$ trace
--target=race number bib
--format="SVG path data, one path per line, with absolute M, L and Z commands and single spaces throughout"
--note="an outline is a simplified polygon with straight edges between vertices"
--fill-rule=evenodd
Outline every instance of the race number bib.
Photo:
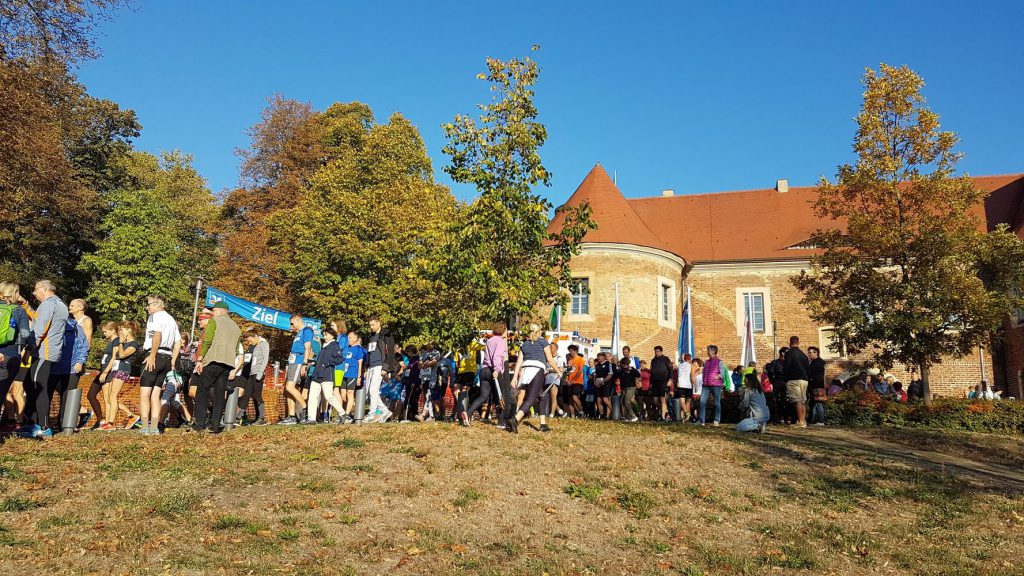
M 296 364 L 297 362 L 297 356 L 295 353 L 291 353 L 288 358 L 288 363 L 291 364 Z

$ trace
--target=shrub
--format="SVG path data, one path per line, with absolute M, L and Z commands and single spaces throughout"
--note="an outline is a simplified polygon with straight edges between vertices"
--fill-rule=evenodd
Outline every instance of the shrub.
M 827 422 L 843 425 L 856 426 L 873 426 L 882 425 L 900 427 L 920 427 L 967 431 L 1024 434 L 1024 403 L 1012 401 L 991 401 L 948 398 L 937 398 L 929 406 L 922 403 L 899 403 L 871 395 L 849 391 L 839 394 L 825 405 Z

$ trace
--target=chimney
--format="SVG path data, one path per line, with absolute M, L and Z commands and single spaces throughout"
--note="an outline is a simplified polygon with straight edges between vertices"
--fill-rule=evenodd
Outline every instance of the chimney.
M 663 197 L 670 197 L 674 196 L 674 190 L 672 189 L 663 189 L 661 193 L 662 198 Z
M 776 183 L 775 190 L 780 193 L 786 193 L 789 189 L 788 180 L 784 179 L 779 179 Z

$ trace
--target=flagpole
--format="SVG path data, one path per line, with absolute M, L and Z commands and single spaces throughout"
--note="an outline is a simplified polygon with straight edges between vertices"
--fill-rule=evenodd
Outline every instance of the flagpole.
M 201 277 L 197 277 L 196 292 L 194 303 L 194 307 L 192 319 L 192 323 L 190 333 L 190 343 L 194 341 L 195 329 L 197 322 L 199 299 L 203 278 Z

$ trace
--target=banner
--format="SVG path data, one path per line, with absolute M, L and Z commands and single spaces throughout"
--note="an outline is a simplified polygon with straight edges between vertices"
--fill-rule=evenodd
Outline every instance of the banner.
M 687 294 L 680 325 L 678 346 L 679 358 L 684 354 L 690 353 L 691 357 L 695 356 L 695 350 L 690 291 L 690 287 L 687 287 Z
M 229 311 L 245 320 L 286 331 L 290 331 L 291 314 L 251 302 L 219 290 L 211 286 L 207 288 L 206 307 L 210 307 L 221 300 L 227 303 Z M 321 321 L 309 318 L 303 318 L 305 325 L 312 328 L 316 336 L 320 337 L 323 326 Z

